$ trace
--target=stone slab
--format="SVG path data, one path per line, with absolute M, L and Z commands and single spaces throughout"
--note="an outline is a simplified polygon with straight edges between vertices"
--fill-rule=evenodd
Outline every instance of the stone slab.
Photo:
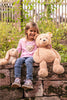
M 14 65 L 10 64 L 5 64 L 7 65 L 0 65 L 0 69 L 9 69 L 14 68 Z
M 67 92 L 66 95 L 62 95 L 60 98 L 62 99 L 60 100 L 67 100 Z
M 39 96 L 43 96 L 43 89 L 42 82 L 40 81 L 36 81 L 34 84 L 33 82 L 34 88 L 33 90 L 26 90 L 24 91 L 25 97 L 34 97 Z
M 4 89 L 0 90 L 0 100 L 20 100 L 23 96 L 23 90 L 17 89 L 13 89 L 13 90 L 8 88 L 6 89 Z
M 67 81 L 44 81 L 44 95 L 62 95 L 67 93 Z
M 0 71 L 0 86 L 3 86 L 10 85 L 10 73 L 8 69 L 3 69 L 1 70 Z
M 62 100 L 60 98 L 56 96 L 51 96 L 53 97 L 36 97 L 35 100 Z

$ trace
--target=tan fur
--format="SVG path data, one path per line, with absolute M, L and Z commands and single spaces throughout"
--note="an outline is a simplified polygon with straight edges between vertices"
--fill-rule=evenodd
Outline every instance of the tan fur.
M 48 33 L 44 34 L 41 34 L 37 36 L 36 40 L 36 44 L 38 47 L 33 56 L 34 61 L 37 63 L 39 63 L 40 67 L 40 69 L 38 73 L 38 74 L 40 77 L 44 77 L 48 76 L 48 74 L 47 63 L 52 62 L 53 62 L 53 71 L 58 74 L 60 74 L 64 72 L 64 69 L 62 65 L 60 65 L 61 58 L 59 54 L 56 50 L 51 47 L 52 48 L 46 48 L 51 45 L 51 41 L 52 33 L 51 35 L 49 31 Z
M 8 50 L 5 57 L 6 58 L 0 59 L 0 65 L 11 64 L 15 64 L 15 62 L 18 56 L 18 53 L 16 49 L 15 48 L 11 48 L 13 49 Z

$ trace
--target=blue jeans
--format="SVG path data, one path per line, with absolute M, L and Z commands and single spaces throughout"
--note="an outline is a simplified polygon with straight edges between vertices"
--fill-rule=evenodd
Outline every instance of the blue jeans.
M 18 58 L 15 63 L 14 69 L 15 75 L 15 79 L 17 77 L 21 78 L 21 72 L 22 64 L 25 63 L 27 69 L 26 70 L 26 79 L 30 79 L 33 80 L 33 61 L 34 63 L 33 57 L 24 57 L 22 58 Z

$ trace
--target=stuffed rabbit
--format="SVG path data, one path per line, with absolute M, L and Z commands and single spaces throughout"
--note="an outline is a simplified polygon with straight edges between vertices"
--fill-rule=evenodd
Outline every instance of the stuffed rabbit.
M 13 48 L 9 50 L 8 50 L 5 57 L 6 58 L 0 59 L 0 65 L 11 64 L 15 64 L 16 59 L 18 58 L 18 54 L 17 49 Z

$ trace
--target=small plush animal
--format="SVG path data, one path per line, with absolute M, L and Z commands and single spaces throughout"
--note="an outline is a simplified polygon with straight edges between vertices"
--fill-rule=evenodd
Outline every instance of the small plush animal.
M 37 63 L 39 63 L 40 68 L 38 72 L 38 74 L 40 77 L 44 77 L 48 76 L 48 72 L 47 63 L 53 62 L 53 72 L 54 72 L 58 74 L 64 73 L 64 67 L 61 65 L 60 64 L 61 58 L 59 54 L 56 50 L 51 47 L 51 40 L 52 34 L 49 32 L 45 34 L 41 34 L 37 36 L 36 40 L 36 44 L 38 47 L 33 56 L 34 61 Z
M 19 54 L 18 53 L 16 49 L 15 48 L 11 48 L 13 49 L 8 50 L 5 57 L 6 58 L 0 59 L 0 65 L 11 64 L 15 64 L 16 59 L 17 59 Z

